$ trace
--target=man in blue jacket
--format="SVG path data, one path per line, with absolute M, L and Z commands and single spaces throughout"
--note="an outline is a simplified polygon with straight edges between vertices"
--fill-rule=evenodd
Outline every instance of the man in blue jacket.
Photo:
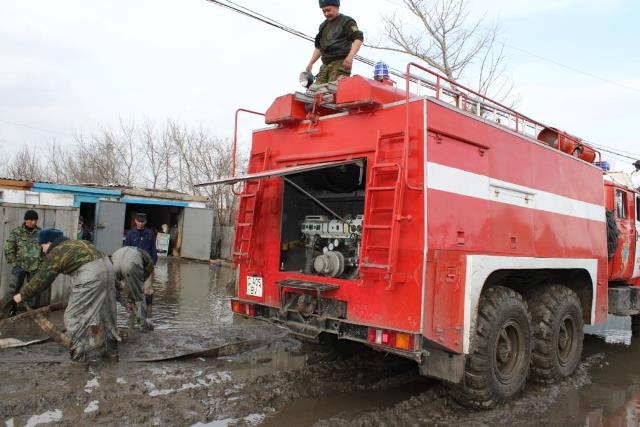
M 153 230 L 147 227 L 147 217 L 145 213 L 137 213 L 135 220 L 136 228 L 129 231 L 126 236 L 124 246 L 129 246 L 136 247 L 148 253 L 153 261 L 153 265 L 155 265 L 158 259 L 156 246 L 156 236 Z M 152 310 L 153 298 L 154 291 L 152 286 L 153 280 L 153 276 L 149 275 L 145 281 L 144 286 L 144 293 L 147 306 L 147 318 L 150 319 Z
M 136 228 L 129 231 L 126 236 L 124 246 L 130 246 L 137 247 L 147 252 L 151 257 L 155 266 L 157 261 L 156 238 L 154 231 L 146 226 L 147 222 L 147 217 L 145 213 L 137 213 L 135 220 Z

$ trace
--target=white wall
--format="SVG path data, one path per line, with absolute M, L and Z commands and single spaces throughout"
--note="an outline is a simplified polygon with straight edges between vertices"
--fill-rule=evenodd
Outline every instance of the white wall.
M 2 197 L 0 201 L 4 203 L 50 206 L 73 207 L 74 201 L 74 196 L 71 194 L 63 194 L 53 193 L 37 192 L 25 190 L 5 189 L 0 188 L 0 192 L 2 192 Z
M 188 202 L 188 207 L 193 208 L 206 208 L 206 204 L 202 202 Z

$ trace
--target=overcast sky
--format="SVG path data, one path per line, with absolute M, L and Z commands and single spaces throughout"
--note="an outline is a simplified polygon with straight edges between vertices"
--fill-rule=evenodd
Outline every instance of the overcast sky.
M 63 144 L 72 143 L 74 134 L 95 132 L 102 127 L 116 125 L 119 119 L 162 122 L 171 118 L 189 126 L 206 128 L 219 137 L 226 137 L 232 134 L 234 110 L 241 107 L 264 111 L 275 97 L 298 89 L 297 76 L 309 60 L 313 46 L 305 41 L 202 0 L 5 0 L 0 3 L 0 143 L 5 157 L 24 144 L 40 148 L 57 141 Z M 501 21 L 501 41 L 505 41 L 520 112 L 599 144 L 640 154 L 638 127 L 640 112 L 640 29 L 640 3 L 636 0 L 473 0 L 473 12 Z M 323 17 L 315 0 L 234 0 L 313 36 Z M 394 13 L 400 0 L 342 0 L 342 12 L 356 18 L 368 41 L 381 36 L 380 15 Z M 385 59 L 395 68 L 403 70 L 408 59 L 390 56 L 365 47 L 360 54 L 374 60 Z M 533 55 L 537 55 L 616 83 L 612 84 L 556 65 Z M 370 76 L 371 68 L 357 63 L 354 72 Z M 244 135 L 260 123 L 245 120 Z

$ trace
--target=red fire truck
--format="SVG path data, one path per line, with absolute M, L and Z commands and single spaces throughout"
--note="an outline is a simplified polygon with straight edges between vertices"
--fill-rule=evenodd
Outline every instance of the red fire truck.
M 603 179 L 603 170 L 593 165 L 599 153 L 578 138 L 538 122 L 415 64 L 408 64 L 404 89 L 386 78 L 374 80 L 356 76 L 276 99 L 264 116 L 269 128 L 254 131 L 247 173 L 214 184 L 242 184 L 233 253 L 237 269 L 236 296 L 231 302 L 234 313 L 284 324 L 294 333 L 314 340 L 326 333 L 417 361 L 422 374 L 446 381 L 459 401 L 477 407 L 490 407 L 519 394 L 528 379 L 547 382 L 572 375 L 581 357 L 584 325 L 605 322 L 608 312 L 630 315 L 640 313 L 639 260 L 637 253 L 639 224 L 638 194 L 614 179 Z

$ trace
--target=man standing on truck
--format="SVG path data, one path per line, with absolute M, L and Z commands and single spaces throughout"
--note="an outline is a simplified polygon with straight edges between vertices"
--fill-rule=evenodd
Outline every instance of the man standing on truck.
M 9 298 L 20 292 L 24 283 L 29 281 L 31 277 L 37 270 L 41 261 L 41 251 L 36 239 L 38 233 L 40 229 L 37 225 L 38 219 L 38 215 L 36 211 L 32 210 L 26 210 L 24 217 L 24 221 L 22 225 L 12 230 L 8 238 L 4 249 L 7 262 L 12 268 L 8 289 Z M 18 306 L 14 303 L 10 306 L 9 317 L 15 316 Z
M 311 72 L 313 66 L 318 59 L 322 58 L 322 65 L 316 79 L 315 84 L 323 84 L 350 76 L 354 58 L 362 45 L 364 37 L 362 31 L 360 31 L 354 18 L 339 13 L 340 0 L 319 0 L 319 4 L 326 19 L 319 27 L 319 31 L 315 39 L 315 48 L 306 69 L 307 72 Z

